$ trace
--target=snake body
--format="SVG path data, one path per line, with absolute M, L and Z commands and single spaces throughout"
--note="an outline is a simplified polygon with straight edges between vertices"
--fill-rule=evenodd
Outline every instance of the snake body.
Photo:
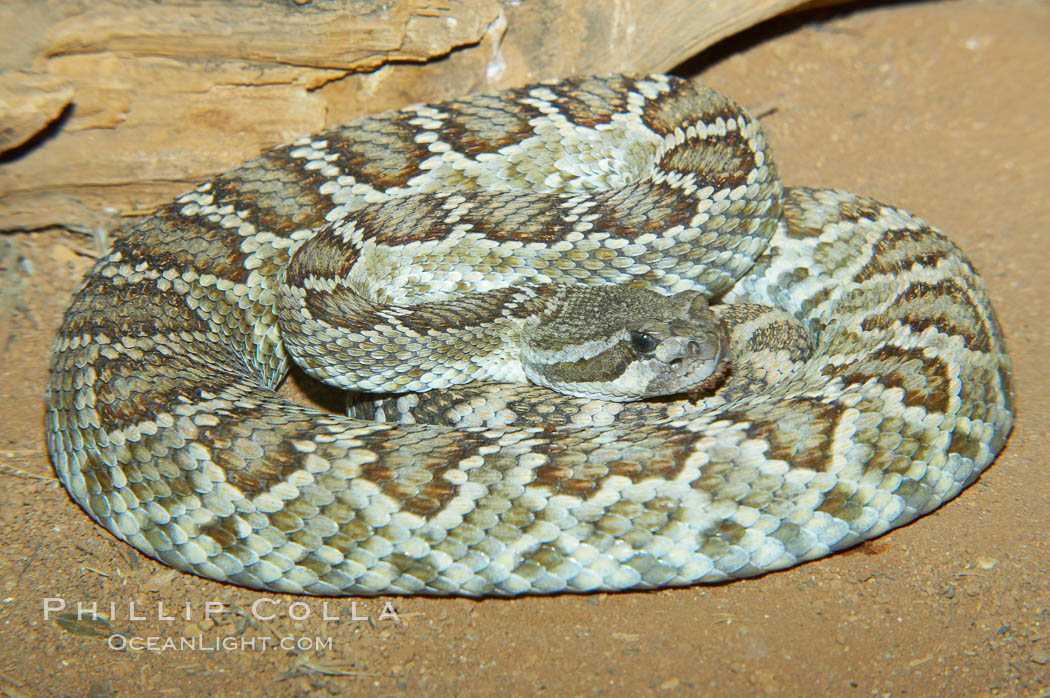
M 757 122 L 726 99 L 673 78 L 611 76 L 565 80 L 369 117 L 269 152 L 199 187 L 120 234 L 74 295 L 57 336 L 48 384 L 47 439 L 56 472 L 74 500 L 116 537 L 174 568 L 252 588 L 322 595 L 396 593 L 482 596 L 652 588 L 720 581 L 780 569 L 853 545 L 930 512 L 972 482 L 1002 448 L 1014 420 L 1010 364 L 996 316 L 971 263 L 943 234 L 904 211 L 844 191 L 783 189 Z M 518 380 L 465 351 L 484 343 L 472 329 L 530 311 L 527 294 L 551 284 L 622 285 L 667 294 L 699 291 L 719 305 L 762 304 L 789 314 L 814 339 L 811 354 L 756 389 L 638 402 L 612 402 L 554 394 L 536 386 L 489 384 L 456 386 L 394 423 L 327 414 L 286 400 L 274 391 L 288 369 L 283 340 L 292 338 L 325 373 L 324 345 L 352 362 L 381 364 L 384 375 L 361 388 L 399 393 L 486 380 Z M 328 342 L 278 324 L 289 295 L 316 311 L 330 305 L 361 313 Z M 370 416 L 421 402 L 409 392 L 368 408 Z M 288 262 L 291 251 L 312 261 L 307 274 Z M 400 371 L 395 366 L 425 352 L 427 357 Z M 338 324 L 317 317 L 322 336 Z

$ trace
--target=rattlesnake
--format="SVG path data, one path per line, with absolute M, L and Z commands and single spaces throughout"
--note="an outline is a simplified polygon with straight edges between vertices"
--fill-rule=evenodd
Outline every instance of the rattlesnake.
M 366 118 L 270 152 L 197 188 L 122 233 L 77 290 L 58 333 L 48 385 L 47 436 L 55 470 L 74 500 L 115 536 L 172 567 L 249 587 L 299 593 L 505 595 L 650 588 L 719 581 L 783 568 L 869 539 L 934 509 L 970 484 L 1002 448 L 1013 421 L 1013 389 L 1002 333 L 981 281 L 964 255 L 940 233 L 905 211 L 845 192 L 799 188 L 783 190 L 758 122 L 726 99 L 673 77 L 606 77 L 563 80 Z M 481 376 L 518 379 L 459 351 L 485 342 L 470 334 L 448 343 L 450 325 L 515 313 L 476 300 L 457 306 L 452 291 L 508 297 L 534 285 L 571 283 L 589 286 L 616 283 L 664 294 L 702 292 L 719 308 L 747 302 L 781 309 L 813 338 L 812 353 L 750 394 L 715 393 L 623 403 L 560 395 L 534 385 L 462 385 Z M 322 413 L 276 395 L 287 362 L 276 314 L 309 292 L 308 306 L 365 306 L 365 320 L 341 320 L 345 334 L 327 343 L 298 332 L 308 360 L 320 343 L 358 360 L 413 358 L 433 343 L 451 359 L 448 371 L 426 360 L 363 387 L 384 391 L 454 386 L 428 402 L 409 392 L 363 408 L 370 414 L 395 412 L 400 425 Z M 352 268 L 317 252 L 327 246 L 368 261 Z M 309 273 L 293 273 L 288 251 L 313 259 Z M 408 326 L 408 339 L 387 331 Z

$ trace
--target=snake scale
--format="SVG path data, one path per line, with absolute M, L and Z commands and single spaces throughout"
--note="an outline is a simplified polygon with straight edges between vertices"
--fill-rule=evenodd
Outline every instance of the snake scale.
M 74 500 L 113 535 L 172 567 L 243 586 L 304 594 L 418 594 L 488 596 L 653 588 L 722 581 L 781 569 L 868 540 L 936 508 L 973 482 L 1003 446 L 1014 420 L 1010 361 L 984 285 L 965 256 L 941 233 L 907 212 L 843 191 L 782 187 L 758 122 L 724 97 L 670 76 L 566 79 L 369 117 L 274 150 L 211 180 L 121 232 L 75 293 L 58 333 L 50 370 L 45 428 L 55 470 Z M 613 403 L 519 384 L 521 368 L 504 370 L 481 354 L 488 340 L 472 327 L 527 318 L 550 288 L 635 288 L 661 295 L 702 294 L 716 308 L 748 303 L 780 309 L 813 338 L 812 352 L 754 389 Z M 368 414 L 396 411 L 393 423 L 327 413 L 291 402 L 274 392 L 288 370 L 285 339 L 326 375 L 325 348 L 352 362 L 381 364 L 381 378 L 354 377 L 356 386 L 388 394 Z M 316 327 L 299 330 L 281 325 L 293 299 L 304 303 Z M 358 311 L 357 319 L 324 320 L 325 309 Z M 444 387 L 428 402 L 414 391 Z

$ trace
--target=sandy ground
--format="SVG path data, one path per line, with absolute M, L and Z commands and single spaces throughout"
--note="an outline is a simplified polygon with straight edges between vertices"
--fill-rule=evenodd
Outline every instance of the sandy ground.
M 0 691 L 5 695 L 329 695 L 347 692 L 386 695 L 584 694 L 679 695 L 1050 695 L 1050 544 L 1047 540 L 1050 430 L 1047 359 L 1048 228 L 1050 224 L 1050 6 L 1045 2 L 967 2 L 892 5 L 819 19 L 774 21 L 707 53 L 684 70 L 762 114 L 787 182 L 843 187 L 903 206 L 946 230 L 966 250 L 986 279 L 1011 345 L 1018 395 L 1017 425 L 1004 451 L 979 482 L 936 513 L 854 551 L 766 577 L 712 587 L 645 593 L 483 601 L 424 599 L 337 600 L 324 602 L 254 593 L 172 572 L 120 544 L 90 522 L 55 482 L 43 446 L 42 417 L 47 354 L 67 296 L 87 266 L 91 241 L 58 232 L 2 237 L 0 340 L 6 349 L 0 374 L 0 526 L 5 540 L 0 568 Z M 100 604 L 109 625 L 63 625 L 43 616 L 47 598 Z M 200 636 L 213 651 L 109 648 L 108 631 L 155 642 Z M 204 602 L 219 602 L 225 612 L 203 620 Z M 259 600 L 272 621 L 253 620 L 249 610 Z M 296 640 L 290 648 L 275 644 L 283 635 Z M 145 619 L 130 618 L 130 601 Z

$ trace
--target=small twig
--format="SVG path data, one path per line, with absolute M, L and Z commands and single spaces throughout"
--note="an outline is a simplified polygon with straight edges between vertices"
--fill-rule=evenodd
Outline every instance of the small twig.
M 774 104 L 767 104 L 756 108 L 752 112 L 757 120 L 761 120 L 778 113 L 779 107 Z
M 0 474 L 4 474 L 27 479 L 32 479 L 40 481 L 56 483 L 58 482 L 57 478 L 50 476 L 46 476 L 37 474 L 22 470 L 9 464 L 4 463 L 0 463 Z M 28 451 L 27 453 L 34 455 L 42 455 L 41 451 Z

